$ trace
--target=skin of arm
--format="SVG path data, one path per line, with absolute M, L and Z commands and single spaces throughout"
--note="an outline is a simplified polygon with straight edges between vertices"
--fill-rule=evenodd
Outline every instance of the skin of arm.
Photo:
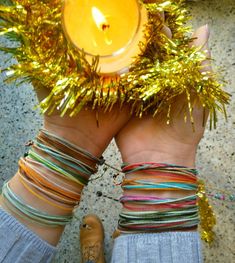
M 61 118 L 57 112 L 50 116 L 44 115 L 44 128 L 51 132 L 88 151 L 96 157 L 100 157 L 112 139 L 122 127 L 126 124 L 130 117 L 128 107 L 122 108 L 121 111 L 117 105 L 112 111 L 104 113 L 103 111 L 97 112 L 90 110 L 82 110 L 78 116 L 72 118 L 67 116 Z M 31 194 L 23 185 L 19 179 L 17 173 L 10 181 L 10 185 L 13 191 L 30 205 L 36 208 L 40 209 L 49 213 L 62 215 L 64 212 L 57 208 L 44 203 L 44 202 Z M 38 225 L 39 224 L 32 223 L 11 212 L 0 198 L 0 205 L 8 212 L 43 239 L 52 245 L 57 245 L 62 233 L 63 233 L 64 227 L 51 228 Z
M 182 95 L 176 98 L 172 106 L 171 117 L 170 123 L 168 125 L 166 114 L 160 114 L 154 118 L 150 115 L 145 115 L 140 119 L 133 116 L 126 126 L 120 131 L 116 137 L 116 143 L 121 153 L 123 162 L 131 164 L 145 162 L 166 163 L 180 165 L 195 168 L 195 162 L 197 147 L 205 131 L 205 121 L 208 117 L 208 113 L 202 106 L 199 101 L 195 99 L 193 102 L 193 108 L 194 130 L 189 115 L 186 121 L 184 119 L 184 113 L 183 108 L 186 103 L 186 97 Z M 195 39 L 192 45 L 199 46 L 208 51 L 208 45 L 209 31 L 207 25 L 198 29 L 193 36 Z M 182 190 L 177 192 L 171 191 L 164 191 L 158 192 L 158 196 L 172 198 L 182 197 L 187 194 Z M 129 179 L 143 179 L 144 175 L 140 172 L 130 174 L 126 177 Z M 139 190 L 128 190 L 128 194 L 146 195 L 146 192 Z M 148 195 L 156 195 L 156 191 L 148 191 Z M 206 65 L 203 69 L 204 72 L 212 69 Z M 157 178 L 153 179 L 153 181 L 158 182 Z

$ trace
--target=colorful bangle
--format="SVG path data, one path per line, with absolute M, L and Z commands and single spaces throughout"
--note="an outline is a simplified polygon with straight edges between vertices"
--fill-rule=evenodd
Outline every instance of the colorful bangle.
M 55 227 L 65 225 L 69 222 L 70 222 L 72 218 L 72 214 L 62 216 L 49 214 L 47 213 L 34 208 L 26 203 L 23 199 L 19 197 L 13 192 L 9 186 L 9 182 L 5 182 L 3 186 L 2 191 L 2 196 L 7 200 L 10 205 L 10 209 L 14 212 L 28 220 L 44 225 L 51 226 Z
M 122 185 L 123 190 L 125 190 L 124 195 L 120 200 L 123 206 L 123 210 L 120 215 L 118 230 L 123 233 L 154 232 L 195 229 L 200 222 L 203 229 L 203 239 L 210 243 L 213 238 L 212 228 L 214 224 L 214 215 L 203 192 L 203 188 L 197 177 L 198 171 L 194 169 L 176 165 L 160 163 L 162 164 L 148 162 L 150 163 L 125 164 L 121 167 L 126 175 Z M 160 191 L 179 191 L 177 190 L 194 192 L 196 193 L 179 198 L 163 198 L 158 196 Z M 129 190 L 141 191 L 143 195 L 131 195 Z M 147 195 L 148 190 L 156 191 L 156 195 Z M 204 216 L 206 210 L 209 220 Z M 140 179 L 140 173 L 143 179 Z M 131 174 L 131 179 L 128 178 Z
M 9 183 L 5 183 L 2 190 L 2 194 L 4 198 L 5 203 L 9 209 L 24 219 L 40 224 L 53 227 L 64 225 L 70 221 L 72 217 L 72 212 L 74 208 L 78 203 L 80 199 L 82 189 L 87 184 L 90 177 L 97 169 L 97 165 L 104 162 L 103 158 L 97 158 L 88 152 L 55 135 L 50 133 L 45 130 L 41 130 L 35 141 L 30 141 L 27 146 L 31 146 L 24 158 L 19 159 L 19 164 L 18 177 L 23 187 L 34 196 L 53 207 L 58 208 L 58 211 L 68 211 L 64 216 L 52 215 L 37 209 L 27 203 L 24 199 L 19 196 L 10 188 Z

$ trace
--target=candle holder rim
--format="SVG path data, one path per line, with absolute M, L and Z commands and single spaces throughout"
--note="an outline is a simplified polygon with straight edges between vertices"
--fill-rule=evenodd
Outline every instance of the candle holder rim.
M 92 54 L 88 52 L 85 51 L 84 48 L 80 48 L 80 47 L 76 45 L 67 32 L 66 27 L 64 23 L 64 13 L 66 1 L 63 1 L 62 10 L 62 25 L 63 31 L 65 35 L 65 39 L 70 42 L 73 46 L 81 52 L 90 57 L 98 57 L 101 59 L 109 58 L 118 56 L 122 54 L 131 44 L 133 41 L 134 43 L 135 38 L 137 35 L 140 29 L 142 17 L 142 9 L 143 5 L 139 0 L 135 0 L 136 4 L 137 2 L 138 10 L 138 24 L 133 38 L 129 40 L 127 44 L 123 47 L 111 54 L 107 55 Z

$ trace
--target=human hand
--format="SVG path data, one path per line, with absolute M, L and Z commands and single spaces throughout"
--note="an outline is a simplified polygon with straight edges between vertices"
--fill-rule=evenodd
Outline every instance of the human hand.
M 130 118 L 129 110 L 128 106 L 120 107 L 119 105 L 115 105 L 110 111 L 98 110 L 93 110 L 88 106 L 84 107 L 75 117 L 71 117 L 67 114 L 61 118 L 59 111 L 55 111 L 51 114 L 44 113 L 44 128 L 53 133 L 88 151 L 96 157 L 100 157 L 112 139 L 127 122 Z M 34 85 L 39 102 L 49 95 L 49 90 L 45 88 L 39 87 L 36 85 Z
M 88 151 L 96 157 L 100 157 L 109 144 L 113 138 L 128 121 L 130 119 L 129 108 L 126 106 L 120 109 L 118 105 L 115 105 L 111 111 L 105 112 L 102 110 L 96 111 L 89 109 L 82 109 L 77 116 L 73 117 L 66 116 L 62 117 L 57 112 L 50 116 L 46 115 L 44 117 L 44 128 L 55 134 Z
M 136 117 L 132 118 L 116 137 L 116 141 L 122 155 L 123 161 L 131 163 L 140 162 L 164 162 L 194 167 L 195 163 L 195 158 L 197 146 L 203 135 L 205 128 L 205 124 L 208 114 L 197 99 L 192 100 L 193 108 L 192 114 L 194 121 L 194 131 L 189 113 L 185 122 L 185 114 L 183 108 L 187 101 L 186 97 L 181 96 L 181 97 L 176 98 L 171 110 L 171 119 L 168 125 L 166 115 L 160 114 L 154 118 L 150 115 L 146 115 L 141 119 Z M 201 47 L 206 50 L 208 49 L 208 43 L 209 33 L 208 26 L 203 26 L 196 31 L 193 37 L 195 38 L 192 44 L 198 47 Z M 203 70 L 206 71 L 211 70 L 207 65 L 206 61 Z

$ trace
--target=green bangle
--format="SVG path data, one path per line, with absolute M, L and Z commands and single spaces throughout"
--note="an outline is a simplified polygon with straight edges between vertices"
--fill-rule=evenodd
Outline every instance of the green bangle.
M 55 226 L 53 227 L 65 225 L 69 222 L 70 222 L 72 218 L 72 214 L 62 216 L 56 215 L 52 215 L 45 212 L 40 211 L 29 205 L 25 203 L 25 201 L 14 193 L 9 186 L 9 182 L 5 182 L 2 189 L 2 194 L 4 198 L 8 201 L 11 206 L 11 208 L 10 209 L 17 213 L 20 216 L 25 218 L 26 220 L 48 226 Z

